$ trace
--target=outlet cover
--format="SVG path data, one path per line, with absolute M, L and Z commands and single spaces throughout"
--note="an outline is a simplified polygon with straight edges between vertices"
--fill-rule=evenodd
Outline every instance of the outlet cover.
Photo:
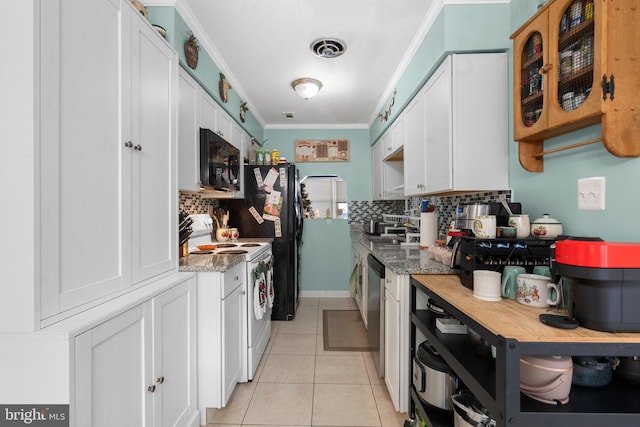
M 577 194 L 578 210 L 605 210 L 605 177 L 592 177 L 590 178 L 586 178 L 578 179 L 577 188 Z

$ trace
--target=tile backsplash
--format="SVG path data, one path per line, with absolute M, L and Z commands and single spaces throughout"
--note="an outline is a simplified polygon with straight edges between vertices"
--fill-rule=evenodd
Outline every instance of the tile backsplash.
M 443 196 L 419 197 L 411 197 L 405 200 L 365 201 L 350 201 L 348 205 L 349 216 L 348 220 L 349 224 L 361 224 L 366 220 L 374 218 L 382 218 L 382 214 L 400 214 L 419 215 L 421 208 L 421 203 L 423 199 L 429 200 L 429 204 L 435 206 L 438 213 L 438 226 L 440 234 L 446 234 L 450 223 L 455 219 L 456 206 L 461 203 L 484 202 L 499 202 L 502 197 L 511 202 L 511 190 L 501 190 L 499 191 L 481 192 Z M 195 193 L 179 193 L 179 209 L 190 214 L 208 213 L 209 206 L 219 207 L 219 200 L 203 198 Z
M 455 212 L 458 205 L 462 203 L 483 202 L 499 202 L 503 196 L 507 201 L 511 201 L 511 190 L 501 190 L 499 191 L 482 192 L 442 196 L 420 197 L 411 197 L 406 200 L 388 201 L 355 201 L 349 202 L 349 224 L 356 224 L 361 223 L 365 220 L 380 217 L 384 214 L 402 214 L 419 215 L 421 208 L 422 199 L 428 200 L 430 205 L 435 205 L 438 213 L 438 226 L 440 234 L 446 234 L 450 223 L 455 219 Z
M 209 212 L 208 207 L 212 206 L 216 207 L 219 206 L 219 201 L 215 199 L 202 198 L 199 194 L 195 193 L 179 193 L 179 210 L 185 212 L 189 214 L 205 214 Z

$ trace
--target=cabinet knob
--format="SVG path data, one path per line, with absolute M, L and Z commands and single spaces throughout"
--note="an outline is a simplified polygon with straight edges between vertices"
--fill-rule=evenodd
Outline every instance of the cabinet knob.
M 138 144 L 134 146 L 133 149 L 137 151 L 142 151 L 142 148 L 140 144 Z
M 128 148 L 131 148 L 133 145 L 131 141 L 128 141 L 124 143 L 124 146 Z
M 152 385 L 148 387 L 147 390 L 147 391 L 152 393 L 155 392 L 156 386 L 154 385 Z
M 553 64 L 544 64 L 539 70 L 539 74 L 546 74 L 552 70 L 553 66 Z
M 165 379 L 163 375 L 162 377 L 158 377 L 156 380 L 157 383 L 161 384 L 163 383 Z

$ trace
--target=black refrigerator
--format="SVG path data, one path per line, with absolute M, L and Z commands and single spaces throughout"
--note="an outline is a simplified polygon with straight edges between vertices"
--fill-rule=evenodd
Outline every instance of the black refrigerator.
M 272 166 L 244 165 L 244 200 L 227 200 L 220 205 L 230 213 L 229 226 L 238 228 L 242 238 L 273 237 L 272 249 L 274 260 L 274 305 L 272 311 L 272 320 L 290 320 L 294 318 L 298 302 L 300 269 L 299 257 L 302 240 L 303 214 L 299 176 L 295 164 L 281 164 Z

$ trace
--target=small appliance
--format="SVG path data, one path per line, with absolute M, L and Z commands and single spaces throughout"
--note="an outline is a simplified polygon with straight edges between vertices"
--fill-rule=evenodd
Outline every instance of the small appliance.
M 568 304 L 569 316 L 574 318 L 585 328 L 609 332 L 640 332 L 640 312 L 638 308 L 640 301 L 640 243 L 617 243 L 605 242 L 599 239 L 567 238 L 556 242 L 551 265 L 552 274 L 561 275 L 563 281 L 568 288 Z
M 466 231 L 469 234 L 473 234 L 474 224 L 475 217 L 486 215 L 496 215 L 496 226 L 509 226 L 509 216 L 512 214 L 521 214 L 521 203 L 508 202 L 511 213 L 507 211 L 501 202 L 475 202 L 468 203 L 459 204 L 456 209 L 455 220 L 455 229 Z
M 241 169 L 240 165 L 241 159 L 239 149 L 225 140 L 219 135 L 209 129 L 204 128 L 200 128 L 200 175 L 201 187 L 206 190 L 236 191 L 240 189 L 240 175 Z
M 451 396 L 457 392 L 458 381 L 451 369 L 429 342 L 425 341 L 419 345 L 416 355 L 413 361 L 413 384 L 421 400 L 432 406 L 448 411 L 453 411 Z
M 385 229 L 389 227 L 395 227 L 394 223 L 383 221 L 384 220 L 368 219 L 370 220 L 365 220 L 363 226 L 364 226 L 364 230 L 367 234 L 376 235 L 380 235 L 385 233 Z
M 535 266 L 549 266 L 551 254 L 551 247 L 554 241 L 534 238 L 519 239 L 515 238 L 503 238 L 483 239 L 467 236 L 460 236 L 452 239 L 453 245 L 452 262 L 451 267 L 458 269 L 458 274 L 463 285 L 473 290 L 473 270 L 489 270 L 502 273 L 505 266 L 522 266 L 527 273 L 532 273 Z

